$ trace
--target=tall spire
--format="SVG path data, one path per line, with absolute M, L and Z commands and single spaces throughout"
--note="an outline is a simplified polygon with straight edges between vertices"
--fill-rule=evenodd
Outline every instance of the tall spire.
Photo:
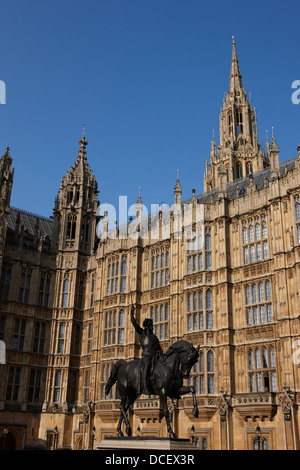
M 86 154 L 86 150 L 85 150 L 88 143 L 85 139 L 85 127 L 86 125 L 84 123 L 83 132 L 81 139 L 78 143 L 79 143 L 80 147 L 78 154 L 80 156 L 85 156 Z
M 235 40 L 233 35 L 232 37 L 232 41 L 233 39 L 232 46 L 232 56 L 231 65 L 230 82 L 230 86 L 229 90 L 230 92 L 235 90 L 242 89 L 243 89 L 242 78 L 239 67 L 239 64 L 236 51 L 236 45 Z
M 232 36 L 232 52 L 229 89 L 224 98 L 220 113 L 220 144 L 217 146 L 214 138 L 211 146 L 210 157 L 207 161 L 204 177 L 204 190 L 208 191 L 215 188 L 220 187 L 224 189 L 225 184 L 259 171 L 268 165 L 268 161 L 261 149 L 258 139 L 257 131 L 256 110 L 252 106 L 247 94 L 243 86 L 241 73 L 237 56 L 235 38 Z

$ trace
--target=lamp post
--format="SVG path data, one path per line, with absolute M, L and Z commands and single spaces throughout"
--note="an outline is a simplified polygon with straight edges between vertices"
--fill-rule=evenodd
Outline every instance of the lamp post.
M 93 426 L 91 434 L 92 446 L 92 451 L 94 446 L 95 432 L 95 426 Z
M 59 434 L 57 426 L 55 426 L 54 431 L 54 450 L 56 450 L 58 446 L 58 434 Z
M 258 423 L 255 431 L 255 450 L 260 450 L 260 445 L 261 437 L 262 433 L 261 435 L 261 429 Z
M 6 444 L 6 439 L 7 435 L 9 432 L 8 427 L 7 429 L 6 425 L 3 431 L 3 443 L 2 450 L 5 450 Z
M 193 424 L 190 431 L 190 435 L 191 437 L 192 443 L 194 443 L 195 435 L 195 428 Z

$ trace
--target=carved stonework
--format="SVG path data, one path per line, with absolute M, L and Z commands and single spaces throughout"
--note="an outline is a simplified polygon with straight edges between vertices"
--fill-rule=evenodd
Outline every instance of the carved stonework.
M 134 414 L 139 417 L 141 423 L 147 423 L 151 422 L 154 423 L 158 422 L 160 423 L 163 417 L 163 413 L 161 409 L 160 410 L 160 405 L 159 400 L 155 399 L 147 399 L 143 400 L 139 400 L 134 403 Z M 170 405 L 169 401 L 168 403 L 169 407 Z
M 220 418 L 222 421 L 226 421 L 226 417 L 228 412 L 229 402 L 229 396 L 222 388 L 220 392 L 221 394 L 221 396 L 218 402 L 218 405 Z
M 258 393 L 238 394 L 232 397 L 232 405 L 242 418 L 247 422 L 250 418 L 254 422 L 258 419 L 263 421 L 266 419 L 272 421 L 277 412 L 277 408 L 275 398 L 275 394 L 268 392 L 261 392 L 263 393 Z
M 282 409 L 285 420 L 289 421 L 291 418 L 291 411 L 294 404 L 295 398 L 295 393 L 291 392 L 290 388 L 285 385 L 284 388 L 283 386 L 284 391 L 279 397 L 279 402 L 282 407 Z

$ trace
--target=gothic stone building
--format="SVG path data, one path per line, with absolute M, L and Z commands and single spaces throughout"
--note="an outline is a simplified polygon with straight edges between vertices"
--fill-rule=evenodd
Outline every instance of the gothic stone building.
M 279 149 L 273 136 L 263 149 L 258 140 L 256 112 L 244 88 L 233 41 L 229 88 L 220 112 L 220 144 L 213 141 L 204 176 L 204 192 L 197 196 L 194 189 L 190 201 L 182 202 L 179 176 L 174 189 L 174 203 L 182 209 L 183 229 L 175 225 L 174 211 L 169 212 L 170 232 L 164 232 L 164 212 L 158 212 L 156 219 L 142 218 L 140 195 L 136 207 L 136 218 L 130 224 L 133 236 L 123 236 L 124 227 L 107 228 L 107 213 L 101 221 L 101 236 L 96 229 L 99 224 L 97 183 L 87 161 L 85 132 L 81 138 L 77 160 L 62 180 L 52 218 L 44 218 L 10 206 L 13 178 L 12 159 L 8 148 L 0 160 L 0 253 L 1 259 L 0 299 L 0 340 L 6 356 L 0 367 L 0 448 L 86 449 L 96 445 L 106 436 L 115 435 L 119 412 L 115 386 L 107 397 L 104 388 L 113 363 L 120 358 L 130 360 L 140 357 L 141 351 L 138 338 L 130 321 L 130 306 L 135 304 L 137 320 L 140 324 L 151 315 L 163 350 L 180 338 L 201 346 L 199 360 L 191 372 L 190 381 L 196 389 L 200 417 L 193 418 L 191 395 L 169 403 L 174 430 L 179 438 L 190 438 L 193 430 L 195 446 L 201 449 L 299 449 L 300 356 L 297 352 L 300 336 L 300 146 L 297 155 L 284 162 L 279 162 Z M 130 408 L 129 417 L 134 435 L 138 427 L 142 436 L 166 437 L 166 429 L 157 396 L 143 396 Z M 156 223 L 156 237 L 151 229 L 145 234 L 145 228 Z M 195 214 L 197 207 L 202 207 L 200 223 Z

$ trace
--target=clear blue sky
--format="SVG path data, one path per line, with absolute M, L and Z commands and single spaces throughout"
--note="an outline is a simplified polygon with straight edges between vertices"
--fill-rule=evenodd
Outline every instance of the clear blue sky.
M 119 194 L 128 196 L 128 205 L 136 202 L 140 185 L 143 204 L 150 208 L 150 204 L 165 202 L 172 205 L 174 187 L 179 167 L 184 199 L 191 197 L 193 186 L 198 194 L 203 191 L 203 174 L 214 128 L 217 142 L 219 141 L 218 122 L 223 96 L 228 89 L 230 68 L 232 35 L 234 35 L 245 90 L 252 93 L 252 101 L 257 109 L 260 142 L 265 146 L 265 135 L 274 126 L 276 139 L 280 149 L 280 161 L 296 155 L 299 142 L 300 105 L 291 103 L 292 81 L 300 79 L 299 45 L 300 41 L 299 15 L 300 1 L 273 2 L 268 0 L 247 2 L 236 1 L 164 0 L 11 0 L 1 3 L 1 48 L 0 79 L 6 83 L 6 105 L 0 105 L 0 154 L 9 145 L 15 171 L 11 205 L 50 217 L 61 180 L 76 158 L 83 126 L 86 122 L 87 154 L 90 165 L 98 181 L 100 203 L 109 202 L 117 207 Z

